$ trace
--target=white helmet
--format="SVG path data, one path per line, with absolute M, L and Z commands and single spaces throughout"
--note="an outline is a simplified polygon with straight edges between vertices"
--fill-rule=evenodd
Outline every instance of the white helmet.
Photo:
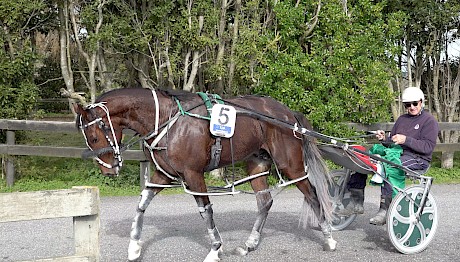
M 424 103 L 424 95 L 423 91 L 419 88 L 415 87 L 409 87 L 405 89 L 402 94 L 402 102 L 410 102 L 422 100 L 422 106 Z

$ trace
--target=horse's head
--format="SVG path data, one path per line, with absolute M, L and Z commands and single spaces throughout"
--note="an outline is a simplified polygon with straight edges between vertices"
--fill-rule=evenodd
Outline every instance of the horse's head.
M 120 141 L 122 136 L 120 126 L 111 119 L 108 108 L 105 103 L 96 103 L 83 107 L 78 104 L 73 105 L 76 113 L 77 113 L 76 123 L 77 127 L 82 131 L 84 138 L 89 149 L 85 151 L 82 155 L 83 158 L 94 158 L 99 164 L 99 166 L 103 175 L 112 176 L 117 176 L 122 165 L 122 160 L 120 148 Z

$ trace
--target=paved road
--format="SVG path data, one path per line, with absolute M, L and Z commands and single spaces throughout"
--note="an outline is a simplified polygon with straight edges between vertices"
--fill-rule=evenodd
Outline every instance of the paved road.
M 378 189 L 372 186 L 366 191 L 365 214 L 360 216 L 345 230 L 334 233 L 334 238 L 340 243 L 336 252 L 322 252 L 321 233 L 315 230 L 299 228 L 298 223 L 302 201 L 301 195 L 296 189 L 285 190 L 276 195 L 274 203 L 263 232 L 263 239 L 258 250 L 245 257 L 240 257 L 233 253 L 234 249 L 243 244 L 250 231 L 255 216 L 256 204 L 253 195 L 212 197 L 216 223 L 224 240 L 224 252 L 221 257 L 223 261 L 368 261 L 460 261 L 459 220 L 460 185 L 435 185 L 431 191 L 437 202 L 440 220 L 436 235 L 426 250 L 421 253 L 413 255 L 404 255 L 397 252 L 390 241 L 385 227 L 373 226 L 367 222 L 378 208 Z M 193 198 L 187 195 L 161 196 L 156 197 L 147 211 L 143 236 L 144 244 L 143 261 L 202 261 L 209 248 L 205 226 L 197 211 Z M 71 219 L 45 220 L 0 224 L 0 262 L 69 255 L 72 253 L 73 234 Z M 126 253 L 132 219 L 137 201 L 137 197 L 107 197 L 102 199 L 101 223 L 102 221 L 101 250 L 102 261 L 126 261 Z

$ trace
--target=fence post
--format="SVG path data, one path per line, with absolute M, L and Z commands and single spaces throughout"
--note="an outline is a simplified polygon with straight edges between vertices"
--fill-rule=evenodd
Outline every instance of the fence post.
M 72 217 L 73 221 L 75 252 L 71 256 L 47 258 L 27 261 L 30 262 L 34 261 L 45 262 L 57 261 L 78 262 L 100 262 L 100 204 L 99 189 L 96 187 L 78 186 L 68 190 L 54 190 L 27 192 L 0 193 L 0 223 L 6 222 L 10 222 Z
M 75 186 L 71 189 L 82 189 L 86 190 L 90 192 L 92 196 L 94 207 L 93 205 L 93 210 L 95 210 L 95 214 L 91 215 L 83 216 L 77 216 L 73 217 L 74 230 L 75 244 L 75 255 L 79 256 L 89 256 L 94 257 L 98 262 L 100 258 L 100 219 L 99 215 L 100 211 L 99 190 L 97 187 L 83 187 Z
M 6 158 L 6 182 L 7 186 L 12 187 L 14 184 L 14 179 L 15 171 L 13 159 L 13 156 L 7 155 Z M 7 130 L 6 133 L 7 145 L 14 145 L 15 143 L 15 132 L 10 130 Z

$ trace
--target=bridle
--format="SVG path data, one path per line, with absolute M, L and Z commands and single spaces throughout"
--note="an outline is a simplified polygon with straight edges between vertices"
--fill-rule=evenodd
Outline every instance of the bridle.
M 94 153 L 94 151 L 89 144 L 88 139 L 85 133 L 85 129 L 91 126 L 96 124 L 104 133 L 106 139 L 110 146 L 110 147 L 103 148 L 100 150 L 96 150 L 97 152 L 95 159 L 99 164 L 109 169 L 116 168 L 121 168 L 123 160 L 122 159 L 120 147 L 116 138 L 116 136 L 108 109 L 104 101 L 99 103 L 91 104 L 85 107 L 85 110 L 89 110 L 97 108 L 101 108 L 105 113 L 108 123 L 108 128 L 105 124 L 102 117 L 96 115 L 96 118 L 92 121 L 86 124 L 83 124 L 82 115 L 79 116 L 79 129 L 81 130 L 85 140 L 86 144 L 90 151 L 89 153 Z M 114 165 L 108 163 L 99 158 L 99 156 L 109 152 L 113 152 L 114 158 L 116 160 Z M 92 155 L 90 154 L 86 153 L 88 155 Z
M 110 114 L 105 102 L 100 102 L 98 103 L 88 105 L 83 109 L 88 110 L 97 108 L 101 108 L 105 114 L 108 122 L 108 129 L 102 117 L 96 115 L 96 119 L 86 124 L 83 124 L 82 114 L 79 117 L 79 128 L 82 132 L 86 143 L 89 149 L 82 153 L 82 158 L 94 158 L 101 165 L 109 169 L 114 168 L 121 169 L 123 160 L 120 152 L 127 150 L 134 143 L 126 145 L 122 148 L 118 143 L 111 119 Z M 94 150 L 90 146 L 84 130 L 95 124 L 103 131 L 106 139 L 110 146 Z M 159 131 L 164 125 L 169 126 L 169 121 L 160 127 L 159 124 L 159 104 L 158 97 L 155 90 L 151 89 L 155 104 L 155 129 L 144 136 L 137 139 L 145 141 L 158 135 Z M 109 152 L 113 152 L 114 158 L 116 161 L 115 165 L 107 163 L 98 157 Z M 114 139 L 112 140 L 109 135 Z

